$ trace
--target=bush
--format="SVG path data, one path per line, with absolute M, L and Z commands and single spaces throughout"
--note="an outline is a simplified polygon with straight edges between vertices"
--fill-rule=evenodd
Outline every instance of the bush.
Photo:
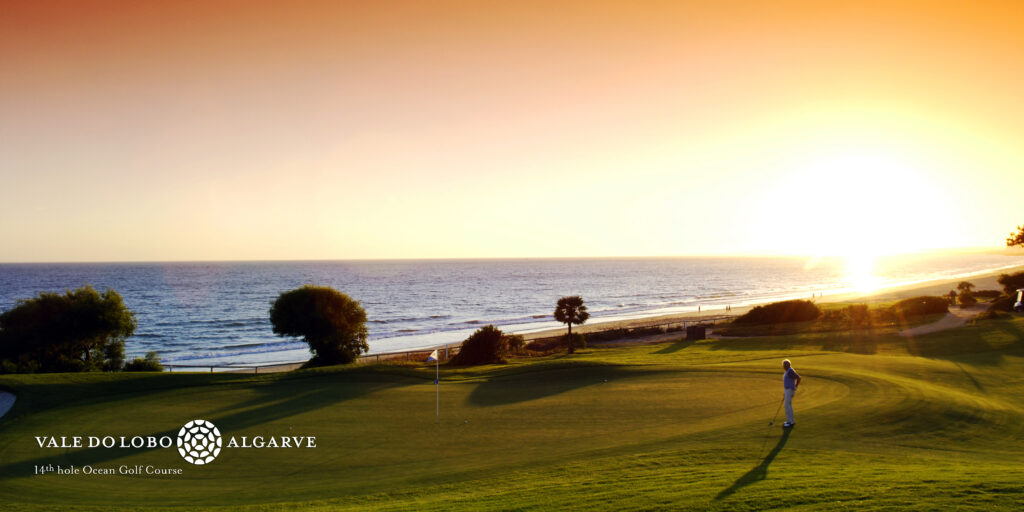
M 300 288 L 282 293 L 271 307 L 270 318 L 274 333 L 280 336 L 302 337 L 309 345 L 313 358 L 304 365 L 308 367 L 351 363 L 369 349 L 367 341 L 366 314 L 359 302 L 330 287 L 307 285 Z
M 89 285 L 62 294 L 43 292 L 34 298 L 20 301 L 11 309 L 0 314 L 0 361 L 4 362 L 0 367 L 5 372 L 72 372 L 121 369 L 124 359 L 123 352 L 124 340 L 133 334 L 136 324 L 134 314 L 127 309 L 120 295 L 110 288 L 101 294 Z
M 962 306 L 971 306 L 977 304 L 977 300 L 972 293 L 966 290 L 962 290 L 958 295 L 958 303 Z
M 971 321 L 975 323 L 978 321 L 985 320 L 998 319 L 1007 316 L 1003 313 L 990 309 L 978 315 Z
M 1016 290 L 1019 289 L 1024 288 L 1024 271 L 1012 274 L 1004 274 L 1000 275 L 997 281 L 1002 286 L 1005 293 L 1012 296 L 1016 294 Z
M 587 345 L 586 339 L 584 335 L 580 333 L 575 333 L 566 336 L 571 336 L 571 344 L 568 340 L 565 345 L 567 346 L 571 345 L 575 349 L 586 349 Z
M 925 296 L 919 296 L 902 300 L 896 303 L 890 307 L 890 311 L 898 317 L 903 318 L 932 314 L 947 313 L 949 304 L 947 297 Z
M 741 324 L 756 325 L 811 321 L 816 319 L 822 314 L 820 309 L 813 303 L 807 300 L 789 300 L 755 307 L 743 315 L 735 319 L 734 323 Z
M 980 290 L 972 292 L 975 298 L 995 299 L 1003 295 L 1003 292 L 996 290 Z
M 513 353 L 520 353 L 524 350 L 525 344 L 525 338 L 521 335 L 506 335 L 506 341 L 509 351 Z
M 164 369 L 157 352 L 151 351 L 146 353 L 145 358 L 136 358 L 124 366 L 124 371 L 129 372 L 162 372 Z
M 849 305 L 843 310 L 852 325 L 859 326 L 871 323 L 871 316 L 869 308 L 866 304 Z
M 492 325 L 487 325 L 479 329 L 462 342 L 459 352 L 451 359 L 450 364 L 463 366 L 489 364 L 502 364 L 506 362 L 502 357 L 508 353 L 508 339 L 504 335 L 501 330 Z
M 998 298 L 991 302 L 987 310 L 991 312 L 998 311 L 1011 311 L 1014 304 L 1016 302 L 1015 297 L 1001 296 L 1003 297 Z

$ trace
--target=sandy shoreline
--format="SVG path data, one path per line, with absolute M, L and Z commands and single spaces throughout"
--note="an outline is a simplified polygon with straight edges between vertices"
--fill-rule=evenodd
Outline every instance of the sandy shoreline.
M 976 275 L 968 278 L 942 279 L 881 289 L 869 292 L 851 292 L 825 295 L 812 299 L 809 295 L 807 298 L 819 304 L 840 303 L 882 302 L 924 295 L 945 295 L 960 282 L 966 280 L 975 284 L 977 290 L 992 289 L 1002 289 L 996 281 L 999 275 L 1024 271 L 1024 266 Z M 738 316 L 750 310 L 754 305 L 742 307 L 733 307 L 728 313 L 719 308 L 700 313 L 694 312 L 670 314 L 626 320 L 593 323 L 580 326 L 574 326 L 573 331 L 583 333 L 622 328 L 632 328 L 688 321 L 705 320 L 725 315 Z M 523 335 L 527 340 L 553 336 L 565 333 L 565 328 L 557 328 Z
M 923 295 L 943 295 L 956 288 L 957 283 L 966 280 L 972 282 L 978 290 L 1002 288 L 996 281 L 999 275 L 1024 271 L 1024 266 L 994 271 L 965 278 L 950 278 L 885 288 L 869 292 L 843 293 L 822 296 L 812 299 L 819 304 L 842 303 L 885 302 Z M 733 307 L 730 311 L 726 312 L 719 308 L 703 312 L 678 313 L 623 320 L 590 323 L 574 327 L 572 331 L 584 333 L 624 328 L 632 328 L 695 321 L 707 321 L 725 316 L 739 316 L 755 306 L 753 305 L 742 307 Z M 526 341 L 564 334 L 566 328 L 557 328 L 524 334 Z M 259 374 L 295 370 L 302 363 L 288 363 L 260 367 Z M 435 349 L 443 350 L 447 346 L 458 345 L 458 342 L 446 345 L 440 345 L 427 348 L 404 351 L 399 354 L 416 353 L 428 353 Z M 363 361 L 375 361 L 391 359 L 404 359 L 386 354 L 364 356 Z M 240 370 L 247 373 L 251 371 Z

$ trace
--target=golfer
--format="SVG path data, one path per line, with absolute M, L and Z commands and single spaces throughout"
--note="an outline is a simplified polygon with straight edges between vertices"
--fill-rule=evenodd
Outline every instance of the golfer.
M 784 387 L 784 399 L 787 421 L 782 425 L 785 428 L 793 427 L 795 423 L 792 402 L 793 397 L 801 380 L 800 376 L 791 366 L 791 362 L 786 358 L 782 363 L 785 372 L 783 381 Z

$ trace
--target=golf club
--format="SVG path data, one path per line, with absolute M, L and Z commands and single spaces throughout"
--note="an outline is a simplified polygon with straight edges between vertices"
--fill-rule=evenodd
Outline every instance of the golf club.
M 779 407 L 778 407 L 776 412 L 769 424 L 770 426 L 774 425 L 774 422 L 777 418 L 777 416 L 784 402 L 785 398 L 783 397 L 782 401 L 780 401 Z

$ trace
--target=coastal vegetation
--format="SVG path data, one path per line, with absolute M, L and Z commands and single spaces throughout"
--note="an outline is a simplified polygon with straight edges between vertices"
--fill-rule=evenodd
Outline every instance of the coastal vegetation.
M 1006 240 L 1006 245 L 1009 247 L 1019 246 L 1020 247 L 1024 247 L 1024 226 L 1018 226 L 1016 232 L 1011 232 Z
M 568 331 L 565 339 L 569 354 L 574 353 L 578 339 L 572 337 L 572 325 L 582 325 L 590 316 L 588 311 L 581 296 L 567 296 L 559 299 L 553 314 L 556 321 L 567 324 Z
M 1008 296 L 1016 295 L 1016 290 L 1024 288 L 1024 272 L 1017 272 L 1012 274 L 1002 274 L 998 277 L 997 281 L 1003 288 L 1004 293 Z
M 281 293 L 270 309 L 270 319 L 274 333 L 280 336 L 302 337 L 309 345 L 313 357 L 305 364 L 309 367 L 351 363 L 369 349 L 367 341 L 366 314 L 359 302 L 332 288 L 323 286 L 306 285 L 299 288 Z
M 510 364 L 441 368 L 441 416 L 434 416 L 434 365 L 370 364 L 324 367 L 283 374 L 65 374 L 0 376 L 0 387 L 18 394 L 14 409 L 0 421 L 0 498 L 12 512 L 47 510 L 73 503 L 79 512 L 219 507 L 223 511 L 348 510 L 438 511 L 443 510 L 897 510 L 1017 510 L 1024 499 L 1024 415 L 1018 403 L 1024 389 L 1024 317 L 1005 315 L 964 327 L 910 339 L 885 332 L 865 336 L 858 331 L 658 343 L 583 350 L 571 359 L 563 355 L 509 360 Z M 31 439 L 42 432 L 105 436 L 176 432 L 185 417 L 211 420 L 225 436 L 316 435 L 316 449 L 226 449 L 211 464 L 196 468 L 183 462 L 175 449 L 68 449 L 41 451 Z M 777 362 L 789 357 L 804 378 L 795 402 L 798 426 L 789 432 L 768 425 L 782 395 Z M 34 466 L 184 467 L 184 474 L 171 478 L 111 474 L 98 478 L 32 474 Z
M 136 324 L 134 315 L 125 305 L 122 298 L 116 291 L 109 289 L 102 293 L 87 285 L 64 293 L 44 292 L 33 298 L 21 300 L 12 308 L 0 314 L 0 373 L 118 371 L 124 364 L 124 341 L 135 332 Z
M 509 338 L 499 329 L 492 325 L 488 325 L 480 328 L 462 342 L 460 349 L 456 355 L 452 357 L 450 364 L 458 365 L 505 364 L 505 357 L 512 351 Z M 522 341 L 522 337 L 518 336 L 517 343 Z
M 948 312 L 949 300 L 945 297 L 918 296 L 890 303 L 854 304 L 829 304 L 820 307 L 808 301 L 788 301 L 755 307 L 744 316 L 739 317 L 730 324 L 715 329 L 716 333 L 726 336 L 756 336 L 861 330 L 877 332 L 892 332 L 938 319 Z
M 164 370 L 164 367 L 160 360 L 158 353 L 154 351 L 148 351 L 143 358 L 136 358 L 124 365 L 124 371 L 129 372 L 160 372 Z
M 736 324 L 760 325 L 810 321 L 816 319 L 821 315 L 821 311 L 813 302 L 806 300 L 788 300 L 754 307 L 749 311 L 734 320 Z

